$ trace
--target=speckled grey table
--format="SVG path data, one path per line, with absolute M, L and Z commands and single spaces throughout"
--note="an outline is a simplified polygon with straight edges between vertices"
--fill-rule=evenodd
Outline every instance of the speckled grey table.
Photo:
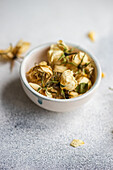
M 0 0 L 0 48 L 4 48 L 8 46 L 9 42 L 13 42 L 15 44 L 20 38 L 32 42 L 31 48 L 43 43 L 60 39 L 81 45 L 95 55 L 99 59 L 103 72 L 105 72 L 106 76 L 102 81 L 98 91 L 87 105 L 73 112 L 57 113 L 46 111 L 32 103 L 23 91 L 19 78 L 19 65 L 17 62 L 11 74 L 9 70 L 9 64 L 0 64 L 0 169 L 7 170 L 13 169 L 16 170 L 40 170 L 44 169 L 51 170 L 74 170 L 112 170 L 113 168 L 113 91 L 108 90 L 108 86 L 113 87 L 113 5 L 113 0 L 102 0 L 88 1 L 78 0 L 63 1 L 42 0 L 38 1 L 34 0 L 28 1 L 30 0 Z M 70 142 L 74 139 L 80 139 L 84 141 L 85 145 L 75 148 L 71 147 Z M 94 30 L 96 33 L 96 39 L 95 43 L 90 42 L 86 35 L 89 30 Z

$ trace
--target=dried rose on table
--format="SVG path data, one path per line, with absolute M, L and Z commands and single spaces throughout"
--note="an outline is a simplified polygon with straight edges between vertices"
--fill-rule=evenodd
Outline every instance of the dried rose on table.
M 30 47 L 30 43 L 28 42 L 26 42 L 22 40 L 21 40 L 19 41 L 18 42 L 14 48 L 11 43 L 10 45 L 7 49 L 3 50 L 0 50 L 0 58 L 4 60 L 4 61 L 8 61 L 11 62 L 11 71 L 14 65 L 14 61 L 19 58 L 22 58 L 22 54 L 26 52 L 29 48 Z

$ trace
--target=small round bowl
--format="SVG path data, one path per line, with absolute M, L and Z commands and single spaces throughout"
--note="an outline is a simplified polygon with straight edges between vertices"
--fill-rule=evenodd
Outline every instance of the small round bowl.
M 76 108 L 81 106 L 87 102 L 92 96 L 95 92 L 99 85 L 101 80 L 101 69 L 98 61 L 94 56 L 90 54 L 85 50 L 80 47 L 77 47 L 77 46 L 73 44 L 67 43 L 67 45 L 74 47 L 76 47 L 82 51 L 86 52 L 90 57 L 93 60 L 95 68 L 95 81 L 92 87 L 85 93 L 75 98 L 67 99 L 59 99 L 49 98 L 35 91 L 29 84 L 26 77 L 26 73 L 30 68 L 34 66 L 35 63 L 38 63 L 42 61 L 43 60 L 47 61 L 47 52 L 49 49 L 51 44 L 54 44 L 52 43 L 46 43 L 48 44 L 41 45 L 35 48 L 28 53 L 22 63 L 20 69 L 20 77 L 23 88 L 28 97 L 37 105 L 43 108 L 51 111 L 62 112 L 71 111 L 76 109 Z

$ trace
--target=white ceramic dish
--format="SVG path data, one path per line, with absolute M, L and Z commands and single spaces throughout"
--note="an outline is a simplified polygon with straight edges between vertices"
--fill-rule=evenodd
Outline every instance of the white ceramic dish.
M 94 61 L 95 67 L 95 81 L 92 87 L 87 92 L 80 96 L 75 98 L 67 99 L 59 99 L 49 98 L 35 91 L 29 84 L 26 78 L 26 73 L 30 68 L 34 66 L 34 63 L 38 63 L 43 60 L 47 60 L 47 51 L 52 43 L 46 43 L 48 44 L 41 45 L 35 48 L 28 53 L 22 63 L 20 69 L 20 77 L 23 88 L 28 97 L 37 105 L 45 109 L 58 112 L 62 112 L 75 110 L 78 106 L 79 107 L 87 102 L 92 96 L 95 92 L 99 85 L 101 80 L 101 69 L 98 61 L 94 56 L 90 54 L 85 50 L 80 47 L 77 47 L 78 48 L 83 51 L 87 53 L 92 59 Z M 66 43 L 67 45 L 71 46 L 76 47 L 74 44 Z

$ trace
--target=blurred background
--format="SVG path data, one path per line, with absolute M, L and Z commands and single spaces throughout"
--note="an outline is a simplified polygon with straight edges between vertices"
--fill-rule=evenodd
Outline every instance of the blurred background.
M 11 1 L 5 0 L 0 0 L 0 47 L 7 45 L 6 43 L 11 42 L 15 42 L 22 38 L 31 42 L 33 46 L 50 41 L 56 41 L 59 39 L 63 39 L 64 41 L 68 41 L 76 43 L 81 43 L 81 45 L 92 45 L 87 38 L 86 34 L 87 36 L 88 31 L 93 30 L 96 32 L 97 38 L 97 42 L 104 37 L 110 36 L 112 32 L 113 28 L 113 15 L 112 11 L 113 1 L 111 0 L 77 0 L 64 0 L 60 1 L 60 0 L 55 1 L 49 0 L 44 1 L 44 0 L 38 1 L 40 0 L 9 0 Z
M 0 63 L 0 169 L 14 169 L 18 170 L 41 169 L 59 169 L 94 170 L 92 169 L 101 170 L 113 170 L 113 92 L 109 90 L 109 87 L 113 87 L 113 9 L 113 0 L 31 0 L 0 0 L 0 49 L 4 49 L 8 47 L 9 43 L 16 44 L 18 40 L 22 39 L 31 43 L 30 49 L 47 42 L 55 42 L 61 38 L 64 42 L 70 42 L 79 45 L 97 57 L 101 65 L 102 70 L 106 76 L 102 80 L 98 91 L 87 106 L 74 112 L 68 113 L 55 113 L 43 110 L 31 102 L 27 97 L 22 89 L 19 77 L 19 64 L 15 62 L 15 66 L 12 72 L 10 72 L 10 64 L 8 63 L 4 64 Z M 85 143 L 84 147 L 76 148 L 70 147 L 70 143 L 74 138 L 83 140 Z M 89 31 L 95 31 L 95 42 L 92 42 L 87 35 Z
M 9 0 L 11 1 L 5 0 L 0 0 L 0 48 L 6 48 L 11 41 L 14 45 L 19 39 L 22 39 L 31 42 L 32 46 L 30 47 L 32 48 L 40 44 L 53 41 L 55 42 L 60 39 L 80 45 L 93 53 L 98 57 L 98 53 L 96 53 L 97 49 L 102 49 L 102 45 L 106 47 L 105 56 L 106 57 L 108 53 L 107 51 L 109 47 L 108 42 L 109 44 L 113 37 L 113 14 L 112 10 L 113 2 L 112 0 L 71 0 L 64 0 L 60 1 L 60 0 L 55 1 L 49 0 L 44 1 L 44 0 L 38 1 L 40 0 Z M 88 32 L 93 30 L 96 34 L 96 40 L 94 44 L 89 40 L 87 36 Z M 100 60 L 103 58 L 103 53 L 102 56 Z M 104 42 L 107 41 L 107 44 Z

